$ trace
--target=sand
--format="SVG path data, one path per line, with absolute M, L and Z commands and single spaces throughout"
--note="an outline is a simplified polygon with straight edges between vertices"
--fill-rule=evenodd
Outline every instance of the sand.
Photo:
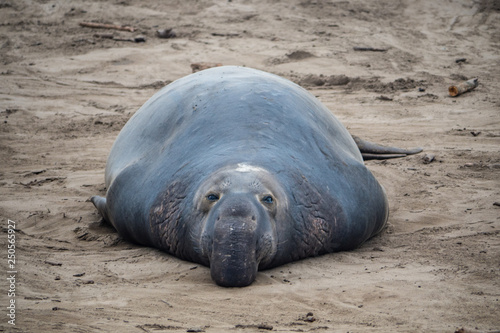
M 405 332 L 489 332 L 500 330 L 500 97 L 497 91 L 500 80 L 500 7 L 497 1 L 341 1 L 199 0 L 158 2 L 151 0 L 97 1 L 49 1 L 5 0 L 0 3 L 0 147 L 1 287 L 0 330 L 12 332 Z M 105 192 L 104 171 L 107 155 L 120 129 L 135 111 L 163 85 L 191 73 L 191 63 L 209 62 L 252 67 L 284 76 L 304 86 L 328 106 L 352 133 L 379 143 L 403 147 L 423 146 L 424 153 L 406 158 L 365 163 L 388 191 L 390 215 L 388 229 L 356 250 L 311 258 L 259 273 L 256 282 L 249 287 L 230 289 L 215 286 L 206 267 L 186 262 L 156 250 L 123 242 L 113 229 L 103 224 L 88 198 Z M 15 296 L 8 296 L 8 219 L 15 221 Z M 480 80 L 477 89 L 454 98 L 448 96 L 448 86 L 476 77 Z M 133 26 L 137 31 L 100 30 L 80 26 L 81 21 Z M 171 28 L 177 37 L 161 40 L 155 30 Z M 15 300 L 15 326 L 8 323 L 9 301 Z M 372 47 L 383 51 L 356 51 L 353 47 Z M 147 42 L 123 41 L 140 36 Z M 113 34 L 113 40 L 95 34 Z M 435 155 L 430 164 L 422 157 Z

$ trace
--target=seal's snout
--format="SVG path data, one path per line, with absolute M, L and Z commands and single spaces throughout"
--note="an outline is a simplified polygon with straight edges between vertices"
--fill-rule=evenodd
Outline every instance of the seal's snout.
M 213 229 L 212 242 L 212 252 L 210 256 L 210 265 L 211 275 L 214 281 L 219 285 L 227 287 L 242 287 L 251 284 L 255 279 L 257 274 L 259 263 L 258 256 L 259 252 L 258 245 L 258 240 L 260 236 L 260 230 L 259 225 L 261 213 L 255 203 L 248 199 L 240 196 L 225 199 L 216 210 L 214 216 L 215 219 Z
M 236 220 L 222 221 L 215 229 L 212 253 L 210 264 L 211 275 L 214 281 L 219 285 L 229 287 L 241 287 L 249 285 L 255 280 L 258 269 L 258 265 L 256 253 L 256 239 L 255 234 L 247 224 L 238 219 Z
M 243 218 L 245 219 L 252 216 L 254 220 L 257 212 L 253 204 L 248 200 L 242 200 L 238 198 L 231 198 L 226 200 L 229 202 L 222 203 L 219 210 L 218 219 L 235 217 L 238 218 Z

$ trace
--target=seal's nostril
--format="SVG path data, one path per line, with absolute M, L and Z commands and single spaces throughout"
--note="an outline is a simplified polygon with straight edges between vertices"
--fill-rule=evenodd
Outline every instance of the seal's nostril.
M 256 219 L 254 215 L 251 217 L 252 221 L 255 221 Z

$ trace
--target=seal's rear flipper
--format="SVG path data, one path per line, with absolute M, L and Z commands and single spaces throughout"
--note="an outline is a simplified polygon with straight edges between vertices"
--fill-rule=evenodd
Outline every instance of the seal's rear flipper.
M 362 155 L 364 160 L 377 159 L 388 159 L 395 158 L 404 157 L 408 155 L 415 154 L 422 152 L 424 150 L 421 148 L 405 149 L 401 148 L 385 146 L 373 143 L 363 140 L 356 136 L 352 135 L 352 136 L 360 151 Z
M 99 212 L 102 217 L 106 222 L 110 223 L 107 212 L 106 199 L 106 198 L 98 196 L 94 196 L 90 199 L 91 201 Z

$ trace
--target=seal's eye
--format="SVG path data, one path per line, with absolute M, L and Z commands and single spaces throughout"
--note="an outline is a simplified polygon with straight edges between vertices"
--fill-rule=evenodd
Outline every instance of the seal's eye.
M 217 194 L 211 193 L 209 194 L 208 194 L 206 198 L 207 198 L 207 200 L 215 202 L 215 201 L 219 200 L 219 196 Z
M 274 201 L 273 197 L 269 195 L 266 196 L 265 195 L 262 199 L 262 203 L 263 202 L 267 204 L 272 204 Z

